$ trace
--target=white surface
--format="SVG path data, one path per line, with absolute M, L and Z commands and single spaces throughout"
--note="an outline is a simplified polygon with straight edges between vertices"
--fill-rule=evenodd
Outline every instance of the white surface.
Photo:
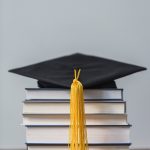
M 23 125 L 69 125 L 70 123 L 70 115 L 68 114 L 66 115 L 24 115 L 23 120 Z M 92 114 L 94 115 L 86 115 L 86 124 L 89 125 L 127 125 L 127 115 L 121 114 L 117 115 L 119 114 L 109 115 L 111 114 L 106 115 L 108 114 L 102 115 L 104 114 L 98 115 Z
M 55 89 L 51 90 L 39 90 L 39 88 L 37 89 L 30 89 L 26 90 L 26 98 L 27 100 L 34 99 L 49 99 L 53 100 L 57 99 L 61 100 L 62 99 L 70 99 L 70 89 L 68 90 L 64 89 L 66 90 L 53 90 Z M 97 99 L 103 99 L 101 100 L 108 99 L 114 99 L 114 100 L 118 99 L 122 99 L 122 90 L 107 90 L 97 89 L 91 90 L 88 89 L 84 90 L 84 98 L 87 99 L 91 99 L 89 100 L 94 99 L 92 100 Z
M 89 149 L 92 150 L 129 150 L 128 146 L 97 146 L 93 147 L 95 146 L 90 146 Z M 50 146 L 43 146 L 45 147 L 41 146 L 30 146 L 29 145 L 28 150 L 68 150 L 68 146 L 61 146 L 57 147 L 53 146 L 54 147 Z
M 13 68 L 23 66 L 74 52 L 81 52 L 114 59 L 122 61 L 145 66 L 150 69 L 150 41 L 149 43 L 150 35 L 150 0 L 144 0 L 79 0 L 74 1 L 66 0 L 0 0 L 0 32 L 2 31 L 0 38 L 2 38 L 0 46 L 1 49 L 0 54 L 0 116 L 0 147 L 4 148 L 7 147 L 20 147 L 24 146 L 25 140 L 25 133 L 24 129 L 20 124 L 22 121 L 22 102 L 25 97 L 24 87 L 36 87 L 36 83 L 34 80 L 8 73 L 7 70 Z M 142 147 L 146 148 L 150 147 L 150 99 L 150 70 L 130 76 L 118 81 L 118 87 L 125 89 L 124 98 L 127 102 L 127 111 L 129 115 L 129 121 L 133 126 L 131 132 L 132 147 Z
M 27 127 L 26 132 L 27 143 L 65 143 L 65 144 L 68 143 L 69 139 L 68 134 L 69 136 L 69 127 Z M 88 142 L 93 144 L 102 142 L 103 143 L 130 143 L 130 138 L 129 136 L 130 130 L 128 126 L 124 127 L 118 127 L 114 126 L 116 127 L 87 127 Z
M 68 114 L 70 111 L 70 107 L 69 103 L 63 103 L 65 102 L 60 103 L 56 102 L 52 103 L 41 103 L 37 102 L 30 103 L 32 102 L 27 103 L 26 101 L 23 106 L 23 113 L 26 114 L 58 114 Z M 102 113 L 106 113 L 104 114 L 110 113 L 117 114 L 121 114 L 125 113 L 125 103 L 102 103 L 104 102 L 100 103 L 96 102 L 94 103 L 85 103 L 85 113 L 89 114 Z

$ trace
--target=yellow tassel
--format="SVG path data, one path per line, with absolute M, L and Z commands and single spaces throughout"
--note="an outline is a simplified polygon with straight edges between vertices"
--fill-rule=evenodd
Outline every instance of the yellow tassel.
M 75 77 L 72 84 L 71 85 L 70 102 L 70 119 L 69 136 L 69 150 L 88 150 L 88 146 L 87 133 L 86 127 L 85 110 L 84 105 L 83 88 L 82 83 L 78 81 L 79 75 L 80 77 L 80 72 L 81 70 L 79 68 L 78 72 L 78 74 L 76 70 L 74 70 L 74 75 Z

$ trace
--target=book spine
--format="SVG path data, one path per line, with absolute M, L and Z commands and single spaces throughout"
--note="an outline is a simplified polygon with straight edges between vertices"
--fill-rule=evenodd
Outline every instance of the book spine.
M 24 100 L 23 103 L 31 103 L 29 102 L 34 103 L 34 102 L 37 103 L 70 103 L 70 100 L 66 99 L 59 100 L 59 99 L 52 100 L 50 99 L 42 99 L 44 100 L 38 99 L 32 99 L 28 100 Z M 120 100 L 115 100 L 117 99 L 109 101 L 105 100 L 85 100 L 85 103 L 125 103 L 127 102 Z
M 56 143 L 58 144 L 54 143 L 24 143 L 28 146 L 65 146 L 69 145 L 65 143 Z M 87 145 L 92 146 L 129 146 L 132 144 L 130 143 L 102 143 L 94 144 L 90 143 Z
M 46 116 L 47 115 L 66 115 L 66 116 L 71 114 L 67 113 L 69 114 L 62 114 L 64 113 L 57 114 L 53 113 L 53 114 L 52 113 L 48 114 L 42 114 L 38 113 L 40 114 L 35 113 L 37 114 L 34 114 L 30 113 L 32 114 L 28 113 L 27 114 L 25 113 L 21 114 L 24 116 L 28 115 L 26 116 L 35 115 L 33 116 L 41 115 Z M 96 114 L 92 113 L 94 114 L 85 114 L 87 115 L 91 115 L 89 116 L 96 115 L 115 115 L 120 116 L 118 115 L 123 115 L 127 116 L 127 114 L 125 113 L 119 114 L 115 113 L 117 114 L 113 113 L 115 114 L 109 113 L 94 113 Z
M 88 127 L 109 127 L 107 128 L 112 127 L 126 127 L 124 128 L 128 127 L 131 127 L 133 125 L 130 124 L 126 124 L 128 125 L 85 125 Z M 25 125 L 25 127 L 69 127 L 69 125 Z

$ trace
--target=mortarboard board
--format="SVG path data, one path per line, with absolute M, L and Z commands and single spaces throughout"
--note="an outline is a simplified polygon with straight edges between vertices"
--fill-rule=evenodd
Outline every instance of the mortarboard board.
M 56 87 L 70 88 L 71 84 L 70 101 L 70 115 L 69 138 L 69 150 L 73 150 L 77 149 L 82 150 L 88 150 L 88 139 L 87 134 L 86 123 L 84 103 L 83 86 L 86 88 L 102 88 L 100 87 L 115 88 L 116 86 L 114 80 L 146 69 L 146 68 L 117 61 L 103 58 L 94 56 L 91 56 L 77 53 L 75 54 L 58 58 L 31 65 L 24 67 L 10 70 L 10 72 L 36 79 L 38 80 L 38 85 L 41 87 Z M 80 76 L 80 70 L 82 68 L 82 74 Z M 77 74 L 76 69 L 79 69 Z M 73 77 L 73 70 L 74 72 L 74 80 Z M 81 81 L 78 80 L 79 76 Z
M 82 71 L 82 72 L 80 76 L 80 80 L 85 88 L 116 88 L 116 85 L 114 81 L 115 80 L 128 75 L 144 70 L 146 70 L 146 68 L 139 66 L 125 63 L 113 60 L 94 56 L 86 55 L 80 53 L 76 53 L 74 54 L 57 58 L 49 60 L 35 64 L 23 67 L 10 70 L 8 71 L 10 72 L 18 74 L 24 76 L 32 78 L 38 80 L 38 83 L 39 87 L 44 88 L 70 88 L 73 78 L 73 70 L 75 69 L 79 69 L 79 67 Z

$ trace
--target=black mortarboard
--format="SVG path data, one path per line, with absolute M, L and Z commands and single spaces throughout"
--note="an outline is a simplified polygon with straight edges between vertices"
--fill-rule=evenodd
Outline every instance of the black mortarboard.
M 85 89 L 86 88 L 116 88 L 116 86 L 114 80 L 143 70 L 146 70 L 146 68 L 139 66 L 129 64 L 113 60 L 94 56 L 86 55 L 78 53 L 77 53 L 70 55 L 61 57 L 46 61 L 31 65 L 23 67 L 10 70 L 9 71 L 14 73 L 32 78 L 37 79 L 39 87 L 44 88 L 70 88 L 73 79 L 74 69 L 81 69 L 80 81 L 81 81 Z

